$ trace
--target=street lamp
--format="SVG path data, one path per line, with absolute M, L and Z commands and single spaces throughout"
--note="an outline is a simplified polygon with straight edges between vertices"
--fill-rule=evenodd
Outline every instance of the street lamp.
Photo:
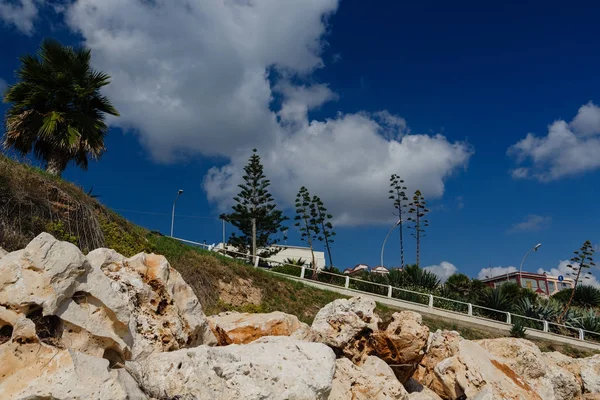
M 384 248 L 387 240 L 392 231 L 403 222 L 401 221 L 403 220 L 399 219 L 388 232 L 384 240 L 382 245 L 381 254 L 380 264 L 383 268 L 384 264 Z
M 170 236 L 173 237 L 174 222 L 175 210 L 175 206 L 176 202 L 179 197 L 183 192 L 183 191 L 184 190 L 180 189 L 173 203 L 172 212 L 172 216 L 171 227 Z
M 527 252 L 524 256 L 521 262 L 519 272 L 519 279 L 521 279 L 522 275 L 522 269 L 525 259 L 529 253 L 533 251 L 535 252 L 543 245 L 540 243 L 538 243 Z

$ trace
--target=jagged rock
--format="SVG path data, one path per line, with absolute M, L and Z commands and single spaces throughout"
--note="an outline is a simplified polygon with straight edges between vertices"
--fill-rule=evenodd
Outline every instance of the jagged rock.
M 406 311 L 394 314 L 391 321 L 385 329 L 380 329 L 380 319 L 374 312 L 376 304 L 373 300 L 356 297 L 348 300 L 344 299 L 336 300 L 321 309 L 315 318 L 312 327 L 320 341 L 332 347 L 336 353 L 350 359 L 357 364 L 361 364 L 368 355 L 375 355 L 391 365 L 398 379 L 402 382 L 406 381 L 412 375 L 425 353 L 429 332 L 428 328 L 422 324 L 421 316 L 417 313 Z
M 581 390 L 584 394 L 583 398 L 592 399 L 595 394 L 600 400 L 600 355 L 584 358 L 574 359 L 558 352 L 543 353 L 544 358 L 549 364 L 553 364 L 573 374 L 580 386 Z
M 237 344 L 246 344 L 264 336 L 287 336 L 301 340 L 306 340 L 310 341 L 314 335 L 312 331 L 308 325 L 299 321 L 297 317 L 279 311 L 266 314 L 255 314 L 231 312 L 227 312 L 217 315 L 208 317 L 209 324 L 213 332 L 218 339 L 220 345 Z
M 443 400 L 437 394 L 425 386 L 424 386 L 413 378 L 409 378 L 404 384 L 405 389 L 409 393 L 408 398 L 410 400 Z
M 2 248 L 0 246 L 0 259 L 6 255 L 8 254 L 8 252 Z
M 289 399 L 302 400 L 327 399 L 330 393 L 335 366 L 335 354 L 325 345 L 294 340 L 286 337 L 265 337 L 261 343 L 257 341 L 246 345 L 232 345 L 224 347 L 213 347 L 203 346 L 166 353 L 153 353 L 143 360 L 126 362 L 126 368 L 139 383 L 144 392 L 155 398 L 172 398 L 213 400 L 220 399 L 245 399 L 249 400 L 268 399 Z
M 83 400 L 92 399 L 137 400 L 148 399 L 135 384 L 131 384 L 131 377 L 123 370 L 109 370 L 107 360 L 64 349 L 60 349 L 41 343 L 20 344 L 11 342 L 0 346 L 0 398 L 15 400 L 46 399 Z
M 552 363 L 547 362 L 538 347 L 528 340 L 513 338 L 499 338 L 475 341 L 522 377 L 537 393 L 543 400 L 571 400 L 581 395 L 581 385 L 577 380 L 574 374 Z
M 338 299 L 328 304 L 318 312 L 313 321 L 312 328 L 318 336 L 320 341 L 339 351 L 352 351 L 349 347 L 362 335 L 368 335 L 373 332 L 378 330 L 379 317 L 374 312 L 376 305 L 373 300 L 358 296 L 350 299 Z M 349 353 L 347 358 L 354 358 L 355 354 Z
M 336 368 L 333 380 L 332 389 L 329 400 L 344 400 L 348 399 L 359 400 L 404 400 L 408 399 L 408 394 L 402 385 L 396 378 L 391 368 L 382 360 L 369 355 L 361 366 L 354 365 L 349 359 L 343 358 L 336 360 Z
M 91 252 L 87 258 L 72 244 L 59 241 L 44 232 L 30 242 L 25 249 L 11 253 L 0 259 L 0 330 L 12 333 L 13 339 L 23 343 L 36 341 L 35 336 L 46 344 L 109 359 L 112 363 L 145 356 L 154 351 L 166 351 L 216 342 L 200 305 L 192 290 L 162 256 L 140 254 L 129 259 L 124 258 L 112 250 L 100 249 Z
M 407 381 L 412 375 L 425 354 L 425 350 L 427 345 L 429 334 L 429 330 L 427 326 L 423 325 L 421 315 L 414 312 L 407 311 L 403 311 L 398 313 L 393 313 L 391 321 L 384 331 L 378 331 L 373 334 L 370 343 L 372 349 L 371 352 L 375 354 L 389 364 L 394 366 L 393 369 L 396 376 L 401 382 Z
M 97 249 L 88 254 L 88 258 L 95 270 L 101 270 L 126 301 L 119 301 L 119 306 L 115 304 L 112 308 L 121 311 L 124 316 L 129 312 L 132 316 L 128 319 L 129 329 L 133 336 L 132 359 L 145 356 L 156 351 L 168 351 L 205 344 L 217 344 L 207 320 L 203 313 L 202 308 L 192 289 L 184 281 L 180 274 L 170 266 L 163 256 L 151 254 L 139 254 L 127 260 L 111 249 Z M 126 309 L 120 308 L 126 304 Z
M 538 400 L 542 399 L 527 381 L 499 359 L 490 353 L 478 344 L 461 338 L 456 332 L 438 331 L 431 335 L 427 353 L 413 377 L 424 385 L 431 389 L 442 398 L 454 400 L 465 396 L 469 398 L 488 399 L 511 399 Z

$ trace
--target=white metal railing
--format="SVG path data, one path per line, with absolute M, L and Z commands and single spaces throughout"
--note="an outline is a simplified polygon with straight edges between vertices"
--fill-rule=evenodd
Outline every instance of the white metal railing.
M 391 285 L 368 281 L 361 279 L 317 269 L 316 271 L 319 276 L 328 275 L 333 277 L 333 281 L 341 282 L 338 284 L 318 280 L 322 284 L 343 287 L 354 291 L 372 295 L 377 295 L 411 303 L 426 305 L 430 308 L 463 314 L 468 316 L 511 325 L 515 318 L 528 320 L 536 322 L 542 328 L 526 327 L 527 329 L 569 337 L 576 337 L 582 341 L 600 342 L 600 333 L 581 329 L 566 325 L 515 314 L 505 311 L 497 310 L 466 302 L 441 297 L 430 294 L 392 286 Z M 256 269 L 262 260 L 270 266 L 274 264 L 293 267 L 299 269 L 297 277 L 301 279 L 308 279 L 307 272 L 314 273 L 315 269 L 309 267 L 295 265 L 257 256 L 253 261 L 251 254 L 228 250 L 188 240 L 172 237 L 182 242 L 204 247 L 222 255 L 231 258 L 228 254 L 235 254 L 245 257 Z M 435 299 L 444 302 L 454 303 L 466 306 L 465 312 L 435 306 Z M 350 287 L 351 280 L 357 282 L 361 285 L 370 285 L 380 288 L 375 292 Z M 505 316 L 505 322 L 489 317 L 491 313 Z M 409 299 L 417 297 L 423 297 L 424 303 Z M 597 339 L 595 340 L 586 340 L 586 335 Z M 401 292 L 399 296 L 394 296 L 394 291 Z M 478 310 L 486 310 L 483 312 L 475 312 Z M 280 275 L 287 275 L 282 273 L 276 273 Z M 571 335 L 564 332 L 572 332 Z M 550 330 L 551 326 L 555 328 Z

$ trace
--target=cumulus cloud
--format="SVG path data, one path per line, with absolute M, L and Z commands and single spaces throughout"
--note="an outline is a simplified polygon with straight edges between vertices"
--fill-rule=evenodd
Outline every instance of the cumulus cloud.
M 600 107 L 591 102 L 581 106 L 573 120 L 568 123 L 563 120 L 557 120 L 549 126 L 547 135 L 542 137 L 529 133 L 526 137 L 510 147 L 508 153 L 516 158 L 517 163 L 526 165 L 514 168 L 511 172 L 514 179 L 536 179 L 542 181 L 549 181 L 593 170 L 600 168 L 600 118 Z
M 0 19 L 2 19 L 5 24 L 14 26 L 16 28 L 21 32 L 29 36 L 33 34 L 34 30 L 34 23 L 39 14 L 38 7 L 41 1 L 39 0 L 17 0 L 13 1 L 9 0 L 0 0 Z
M 514 224 L 509 230 L 509 232 L 535 231 L 546 229 L 550 226 L 552 220 L 552 216 L 543 216 L 532 214 L 530 214 L 522 221 Z
M 579 263 L 573 263 L 568 260 L 561 260 L 557 267 L 547 270 L 540 268 L 537 272 L 541 274 L 544 273 L 555 276 L 562 275 L 565 277 L 574 278 L 574 276 L 568 276 L 566 275 L 573 272 L 574 271 L 566 266 L 571 265 L 577 268 L 579 267 Z M 594 274 L 589 275 L 589 279 L 584 279 L 580 278 L 580 284 L 585 285 L 589 285 L 594 286 L 600 288 L 600 283 Z M 582 276 L 586 276 L 588 272 L 594 272 L 590 269 L 586 269 L 582 272 Z
M 389 200 L 380 194 L 386 192 L 390 174 L 402 171 L 402 176 L 411 191 L 419 187 L 426 197 L 440 197 L 444 191 L 444 180 L 453 172 L 466 164 L 471 154 L 469 146 L 463 143 L 450 143 L 442 135 L 407 135 L 398 140 L 386 140 L 380 133 L 382 126 L 372 117 L 365 114 L 347 114 L 328 121 L 312 121 L 308 126 L 305 133 L 289 135 L 282 138 L 278 146 L 267 151 L 261 151 L 266 172 L 273 183 L 272 189 L 277 197 L 286 204 L 292 204 L 299 186 L 305 185 L 312 194 L 319 195 L 334 215 L 336 224 L 349 225 L 390 221 Z M 232 158 L 231 163 L 221 168 L 214 168 L 209 171 L 204 183 L 209 199 L 225 207 L 236 192 L 249 154 L 246 153 Z
M 439 278 L 442 283 L 446 281 L 450 276 L 458 272 L 458 268 L 451 263 L 446 261 L 442 261 L 439 265 L 435 265 L 424 267 L 424 269 L 433 273 Z
M 508 273 L 516 272 L 517 268 L 513 266 L 504 267 L 500 266 L 495 267 L 483 268 L 478 274 L 478 279 L 482 280 L 488 278 L 504 275 Z
M 473 150 L 467 143 L 450 141 L 442 135 L 411 134 L 404 119 L 385 110 L 377 112 L 339 113 L 326 120 L 311 120 L 310 111 L 338 98 L 326 83 L 314 82 L 313 71 L 324 67 L 323 54 L 329 16 L 336 12 L 340 0 L 226 0 L 175 0 L 168 2 L 129 0 L 76 0 L 67 4 L 62 12 L 69 27 L 80 34 L 92 52 L 94 66 L 112 76 L 112 83 L 105 90 L 122 116 L 109 119 L 109 123 L 137 135 L 153 160 L 166 163 L 197 155 L 224 157 L 225 165 L 210 170 L 203 181 L 208 198 L 224 210 L 235 193 L 251 149 L 259 149 L 276 198 L 285 206 L 292 206 L 297 189 L 303 185 L 322 198 L 339 223 L 349 225 L 386 222 L 392 217 L 386 195 L 389 175 L 400 173 L 411 191 L 419 188 L 428 199 L 442 196 L 447 178 L 466 166 Z
M 322 37 L 326 29 L 326 17 L 337 9 L 338 0 L 310 0 L 282 1 L 278 0 L 244 1 L 201 0 L 158 2 L 131 0 L 78 0 L 67 9 L 66 16 L 69 26 L 83 35 L 86 46 L 92 49 L 96 67 L 109 73 L 113 81 L 106 92 L 120 111 L 121 117 L 111 120 L 111 124 L 135 131 L 157 161 L 172 161 L 178 157 L 198 154 L 231 156 L 240 149 L 263 148 L 275 145 L 281 132 L 275 113 L 269 109 L 273 100 L 272 79 L 278 76 L 306 76 L 324 64 L 320 56 L 323 46 Z M 317 86 L 304 92 L 314 104 Z M 302 96 L 299 89 L 294 95 Z

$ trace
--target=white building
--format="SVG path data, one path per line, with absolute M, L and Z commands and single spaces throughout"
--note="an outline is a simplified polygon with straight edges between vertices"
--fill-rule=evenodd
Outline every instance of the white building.
M 273 245 L 272 248 L 280 249 L 278 253 L 270 257 L 269 260 L 275 261 L 277 263 L 283 263 L 288 259 L 292 259 L 297 260 L 302 259 L 307 267 L 312 264 L 312 255 L 309 247 L 286 245 Z M 325 255 L 323 251 L 318 251 L 314 250 L 314 253 L 317 269 L 324 269 L 326 265 Z M 223 244 L 219 243 L 218 245 L 214 246 L 213 250 L 218 251 L 223 249 Z M 227 251 L 234 252 L 238 250 L 232 246 L 227 246 Z
M 301 246 L 281 245 L 274 245 L 273 247 L 282 249 L 278 253 L 270 257 L 271 260 L 277 261 L 283 263 L 287 259 L 293 259 L 297 260 L 300 259 L 304 260 L 307 266 L 312 264 L 312 257 L 311 253 L 310 248 Z M 323 269 L 326 267 L 325 252 L 313 250 L 317 269 Z

